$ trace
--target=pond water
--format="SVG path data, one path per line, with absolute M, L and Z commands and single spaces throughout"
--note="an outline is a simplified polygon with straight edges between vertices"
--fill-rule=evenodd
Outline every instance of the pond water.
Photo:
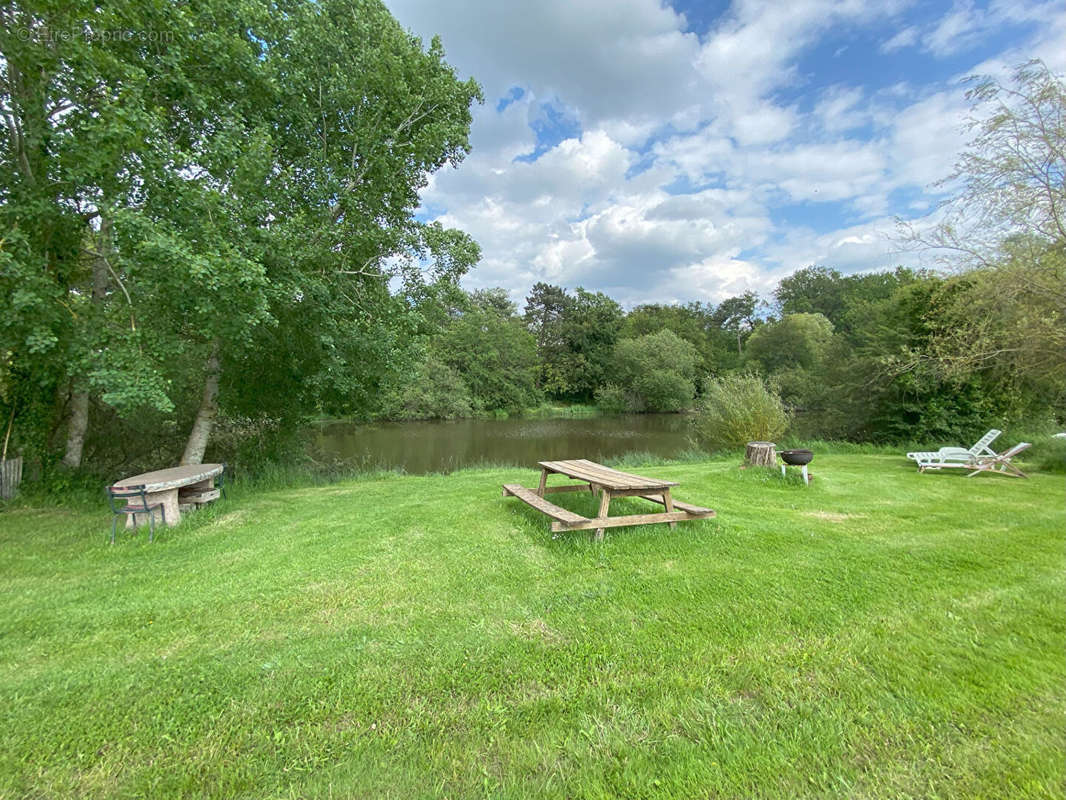
M 689 448 L 687 416 L 674 414 L 646 414 L 579 418 L 523 418 L 381 423 L 371 425 L 337 422 L 323 423 L 315 433 L 314 446 L 317 455 L 366 468 L 400 468 L 411 474 L 442 472 L 484 464 L 509 464 L 533 467 L 537 461 L 582 458 L 600 460 L 638 451 L 665 457 L 674 457 Z

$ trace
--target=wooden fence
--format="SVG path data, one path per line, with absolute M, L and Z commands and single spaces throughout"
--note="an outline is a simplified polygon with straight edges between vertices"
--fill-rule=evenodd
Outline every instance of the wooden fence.
M 0 498 L 5 500 L 13 498 L 20 484 L 22 477 L 23 460 L 22 457 L 0 461 Z

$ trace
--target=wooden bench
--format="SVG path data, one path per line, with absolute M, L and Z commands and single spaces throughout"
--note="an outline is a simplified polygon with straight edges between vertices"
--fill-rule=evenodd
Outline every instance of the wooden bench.
M 503 489 L 503 497 L 514 496 L 544 514 L 567 526 L 590 522 L 588 518 L 579 515 L 566 509 L 553 504 L 538 496 L 535 491 L 528 489 L 517 484 L 504 484 Z
M 180 511 L 185 512 L 194 510 L 199 507 L 218 499 L 221 493 L 219 489 L 199 489 L 179 490 L 178 498 Z
M 714 510 L 682 502 L 672 498 L 672 504 L 674 508 L 700 518 L 708 518 L 715 517 L 716 513 Z M 640 495 L 640 498 L 665 505 L 663 498 L 659 495 Z

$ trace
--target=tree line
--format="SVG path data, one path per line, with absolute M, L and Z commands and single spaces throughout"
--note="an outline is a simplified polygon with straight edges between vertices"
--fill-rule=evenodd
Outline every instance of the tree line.
M 19 452 L 40 467 L 106 471 L 231 457 L 238 449 L 267 460 L 313 417 L 411 419 L 517 412 L 547 401 L 595 405 L 607 411 L 680 411 L 707 396 L 707 380 L 750 373 L 771 387 L 815 435 L 861 439 L 949 437 L 1005 419 L 1062 418 L 1064 411 L 1064 95 L 1062 81 L 1037 61 L 1018 68 L 1007 83 L 979 79 L 972 87 L 976 136 L 952 177 L 956 190 L 936 229 L 910 232 L 914 243 L 954 255 L 954 271 L 895 270 L 858 276 L 811 266 L 782 281 L 770 298 L 749 293 L 715 304 L 643 305 L 626 311 L 603 293 L 537 283 L 519 309 L 502 290 L 463 293 L 458 282 L 480 259 L 479 247 L 466 233 L 418 220 L 419 192 L 434 171 L 459 165 L 470 148 L 471 105 L 483 99 L 477 82 L 457 78 L 436 38 L 427 44 L 403 30 L 379 0 L 204 0 L 194 3 L 28 1 L 0 4 L 0 458 Z
M 806 267 L 781 280 L 771 296 L 762 300 L 752 291 L 716 304 L 643 304 L 626 311 L 606 294 L 537 283 L 520 310 L 501 288 L 462 294 L 424 337 L 419 364 L 404 383 L 389 390 L 379 415 L 396 419 L 453 418 L 500 410 L 515 414 L 545 401 L 592 404 L 607 412 L 677 412 L 693 408 L 708 378 L 748 372 L 760 376 L 795 413 L 805 435 L 866 441 L 960 439 L 994 423 L 1051 421 L 1066 412 L 1066 369 L 1062 357 L 1062 322 L 1053 296 L 1039 287 L 1063 276 L 1062 253 L 1051 248 L 1037 264 L 1007 256 L 1003 262 L 955 275 L 903 268 L 848 276 L 825 266 Z M 1011 358 L 971 357 L 977 347 L 1013 354 Z

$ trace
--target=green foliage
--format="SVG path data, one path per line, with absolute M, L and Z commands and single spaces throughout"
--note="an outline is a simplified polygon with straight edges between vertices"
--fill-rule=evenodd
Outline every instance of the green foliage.
M 656 333 L 647 334 L 638 338 L 620 340 L 616 346 L 613 361 L 613 374 L 629 399 L 629 405 L 632 410 L 657 412 L 677 412 L 689 406 L 695 393 L 694 379 L 696 370 L 697 354 L 693 345 L 679 337 L 672 330 L 664 329 Z
M 567 380 L 566 367 L 567 348 L 563 327 L 565 317 L 572 304 L 572 298 L 560 287 L 538 282 L 532 287 L 524 308 L 524 320 L 536 340 L 538 361 L 537 387 L 554 397 L 562 397 L 570 394 L 570 386 Z
M 516 413 L 539 402 L 540 396 L 536 386 L 537 362 L 535 339 L 515 313 L 513 305 L 503 300 L 502 292 L 473 294 L 467 308 L 450 321 L 432 346 L 437 359 L 454 370 L 468 388 L 473 407 L 479 410 Z
M 472 416 L 476 405 L 469 389 L 456 369 L 431 356 L 421 364 L 408 383 L 398 390 L 394 390 L 384 401 L 383 413 L 387 418 L 399 420 L 467 418 Z
M 833 333 L 833 324 L 820 313 L 796 313 L 787 315 L 780 320 L 759 326 L 749 338 L 745 355 L 746 361 L 757 365 L 768 373 L 774 373 L 782 369 L 797 367 L 808 370 L 820 365 Z
M 632 410 L 630 397 L 622 387 L 614 383 L 607 383 L 597 388 L 595 395 L 596 407 L 602 412 L 608 414 L 620 414 Z
M 904 228 L 913 243 L 938 249 L 954 267 L 990 266 L 999 260 L 1008 241 L 1031 246 L 1034 260 L 1044 249 L 1066 247 L 1066 83 L 1040 60 L 1031 60 L 1016 67 L 1004 82 L 989 76 L 971 76 L 967 98 L 973 103 L 969 126 L 974 135 L 955 163 L 954 172 L 939 183 L 954 192 L 942 205 L 939 225 L 927 233 Z
M 844 276 L 836 270 L 818 266 L 812 266 L 798 271 L 780 281 L 773 293 L 782 316 L 803 313 L 824 315 L 832 324 L 834 329 L 850 336 L 855 329 L 863 325 L 866 306 L 886 300 L 900 287 L 920 279 L 923 275 L 902 267 L 889 271 Z
M 790 417 L 774 387 L 755 374 L 741 373 L 706 379 L 692 420 L 693 434 L 698 444 L 712 450 L 740 448 L 750 441 L 774 441 L 782 435 L 788 426 Z
M 958 380 L 979 376 L 991 387 L 1002 387 L 1013 396 L 1032 396 L 1061 415 L 1066 413 L 1066 320 L 1063 303 L 1066 298 L 1066 247 L 1038 248 L 1013 241 L 1005 244 L 1005 257 L 988 267 L 972 270 L 952 279 L 946 292 L 934 310 L 940 324 L 931 340 L 930 353 L 945 375 Z
M 1031 463 L 1032 467 L 1042 472 L 1053 473 L 1066 473 L 1066 437 L 1054 436 L 1044 438 L 1033 443 L 1032 450 L 1024 455 L 1027 465 Z
M 469 236 L 415 220 L 419 192 L 431 171 L 460 162 L 469 148 L 470 104 L 482 98 L 476 82 L 457 80 L 436 39 L 425 46 L 401 27 L 378 0 L 298 0 L 279 10 L 263 0 L 182 3 L 16 3 L 5 11 L 0 48 L 0 129 L 0 303 L 14 311 L 0 319 L 0 383 L 20 407 L 20 443 L 47 461 L 62 437 L 67 396 L 92 394 L 94 420 L 101 404 L 128 417 L 161 411 L 184 428 L 198 408 L 185 399 L 202 395 L 207 354 L 221 350 L 220 403 L 234 415 L 301 418 L 315 411 L 364 415 L 379 407 L 382 387 L 409 365 L 414 328 L 422 324 L 434 283 L 454 283 L 480 256 Z M 50 413 L 29 413 L 29 396 L 56 398 Z M 134 36 L 71 35 L 81 31 L 131 32 Z M 401 287 L 401 297 L 389 292 L 390 277 Z
M 720 357 L 716 350 L 724 348 L 716 344 L 720 330 L 714 321 L 713 307 L 696 302 L 681 305 L 645 304 L 637 306 L 627 313 L 621 335 L 622 339 L 633 339 L 668 329 L 692 345 L 698 354 L 697 371 L 707 374 L 714 368 Z
M 743 342 L 754 330 L 760 323 L 758 312 L 761 302 L 757 295 L 751 290 L 740 296 L 729 298 L 721 303 L 714 311 L 711 318 L 713 323 L 720 329 L 728 332 L 735 338 L 737 355 L 741 354 L 743 350 Z
M 561 328 L 567 351 L 563 366 L 568 393 L 572 398 L 585 401 L 593 399 L 596 388 L 605 382 L 609 374 L 614 348 L 622 328 L 624 316 L 621 306 L 615 301 L 601 292 L 589 292 L 579 287 L 567 309 Z
M 843 276 L 837 270 L 819 266 L 811 266 L 797 271 L 781 280 L 775 290 L 774 295 L 782 314 L 820 314 L 832 322 L 838 322 L 842 319 L 845 308 L 845 285 Z

